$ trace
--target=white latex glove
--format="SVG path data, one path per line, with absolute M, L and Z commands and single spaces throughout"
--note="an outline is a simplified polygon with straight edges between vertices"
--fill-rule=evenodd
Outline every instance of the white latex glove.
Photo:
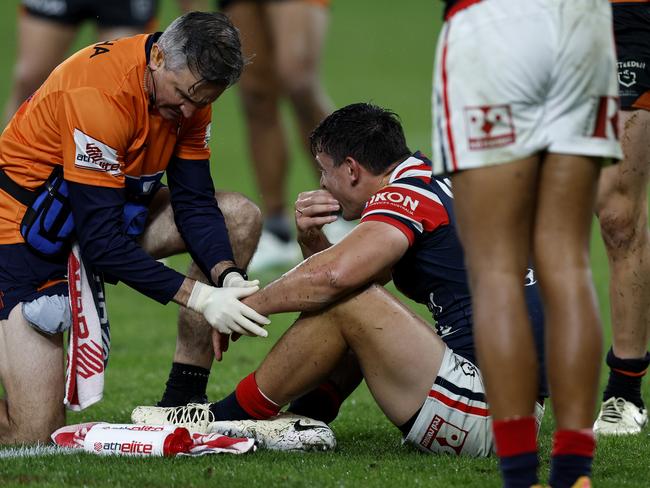
M 257 324 L 268 325 L 270 320 L 239 301 L 238 299 L 251 295 L 259 289 L 258 285 L 245 287 L 216 288 L 197 281 L 194 286 L 187 304 L 187 307 L 203 315 L 213 328 L 224 334 L 235 332 L 242 335 L 267 337 L 268 332 Z
M 235 271 L 232 271 L 225 276 L 223 280 L 222 286 L 225 288 L 229 288 L 236 287 L 240 288 L 259 287 L 259 280 L 247 280 L 239 273 Z

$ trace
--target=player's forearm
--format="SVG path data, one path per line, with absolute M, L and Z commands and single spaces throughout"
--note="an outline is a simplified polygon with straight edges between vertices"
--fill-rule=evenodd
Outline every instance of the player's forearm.
M 319 253 L 288 272 L 253 295 L 245 299 L 245 303 L 263 315 L 286 312 L 309 312 L 319 310 L 335 302 L 358 288 L 361 284 L 348 280 L 341 267 L 336 265 L 331 261 L 323 253 Z

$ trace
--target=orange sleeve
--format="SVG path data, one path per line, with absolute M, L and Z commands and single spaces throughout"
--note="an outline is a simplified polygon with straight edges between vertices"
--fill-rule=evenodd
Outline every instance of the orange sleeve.
M 196 160 L 209 159 L 210 155 L 209 141 L 210 140 L 212 110 L 209 106 L 200 110 L 190 119 L 183 124 L 176 145 L 174 155 L 182 159 Z
M 64 174 L 66 179 L 79 183 L 114 188 L 124 187 L 124 158 L 134 125 L 131 114 L 111 97 L 96 89 L 86 87 L 61 94 L 63 99 L 59 107 L 58 121 L 61 134 Z

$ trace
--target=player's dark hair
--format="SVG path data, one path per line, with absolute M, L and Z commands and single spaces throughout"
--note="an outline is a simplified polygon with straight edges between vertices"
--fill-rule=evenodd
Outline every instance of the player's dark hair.
M 398 116 L 392 111 L 367 103 L 355 103 L 337 110 L 323 120 L 310 135 L 311 152 L 314 156 L 321 151 L 332 157 L 335 166 L 339 166 L 349 156 L 355 159 L 373 174 L 378 175 L 383 173 L 394 163 L 403 159 L 411 154 L 406 142 L 402 127 Z
M 176 71 L 186 67 L 202 81 L 228 86 L 237 82 L 246 63 L 241 51 L 241 44 L 238 31 L 225 14 L 217 12 L 190 12 L 178 18 L 162 33 L 157 43 L 165 55 L 165 62 L 168 69 Z

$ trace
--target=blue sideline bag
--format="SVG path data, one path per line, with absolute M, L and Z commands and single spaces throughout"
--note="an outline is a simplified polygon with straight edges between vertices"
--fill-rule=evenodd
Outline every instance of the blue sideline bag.
M 27 246 L 36 253 L 47 258 L 56 257 L 69 254 L 74 226 L 68 195 L 68 188 L 60 167 L 57 167 L 40 189 L 33 203 L 29 205 L 21 223 L 20 230 Z

